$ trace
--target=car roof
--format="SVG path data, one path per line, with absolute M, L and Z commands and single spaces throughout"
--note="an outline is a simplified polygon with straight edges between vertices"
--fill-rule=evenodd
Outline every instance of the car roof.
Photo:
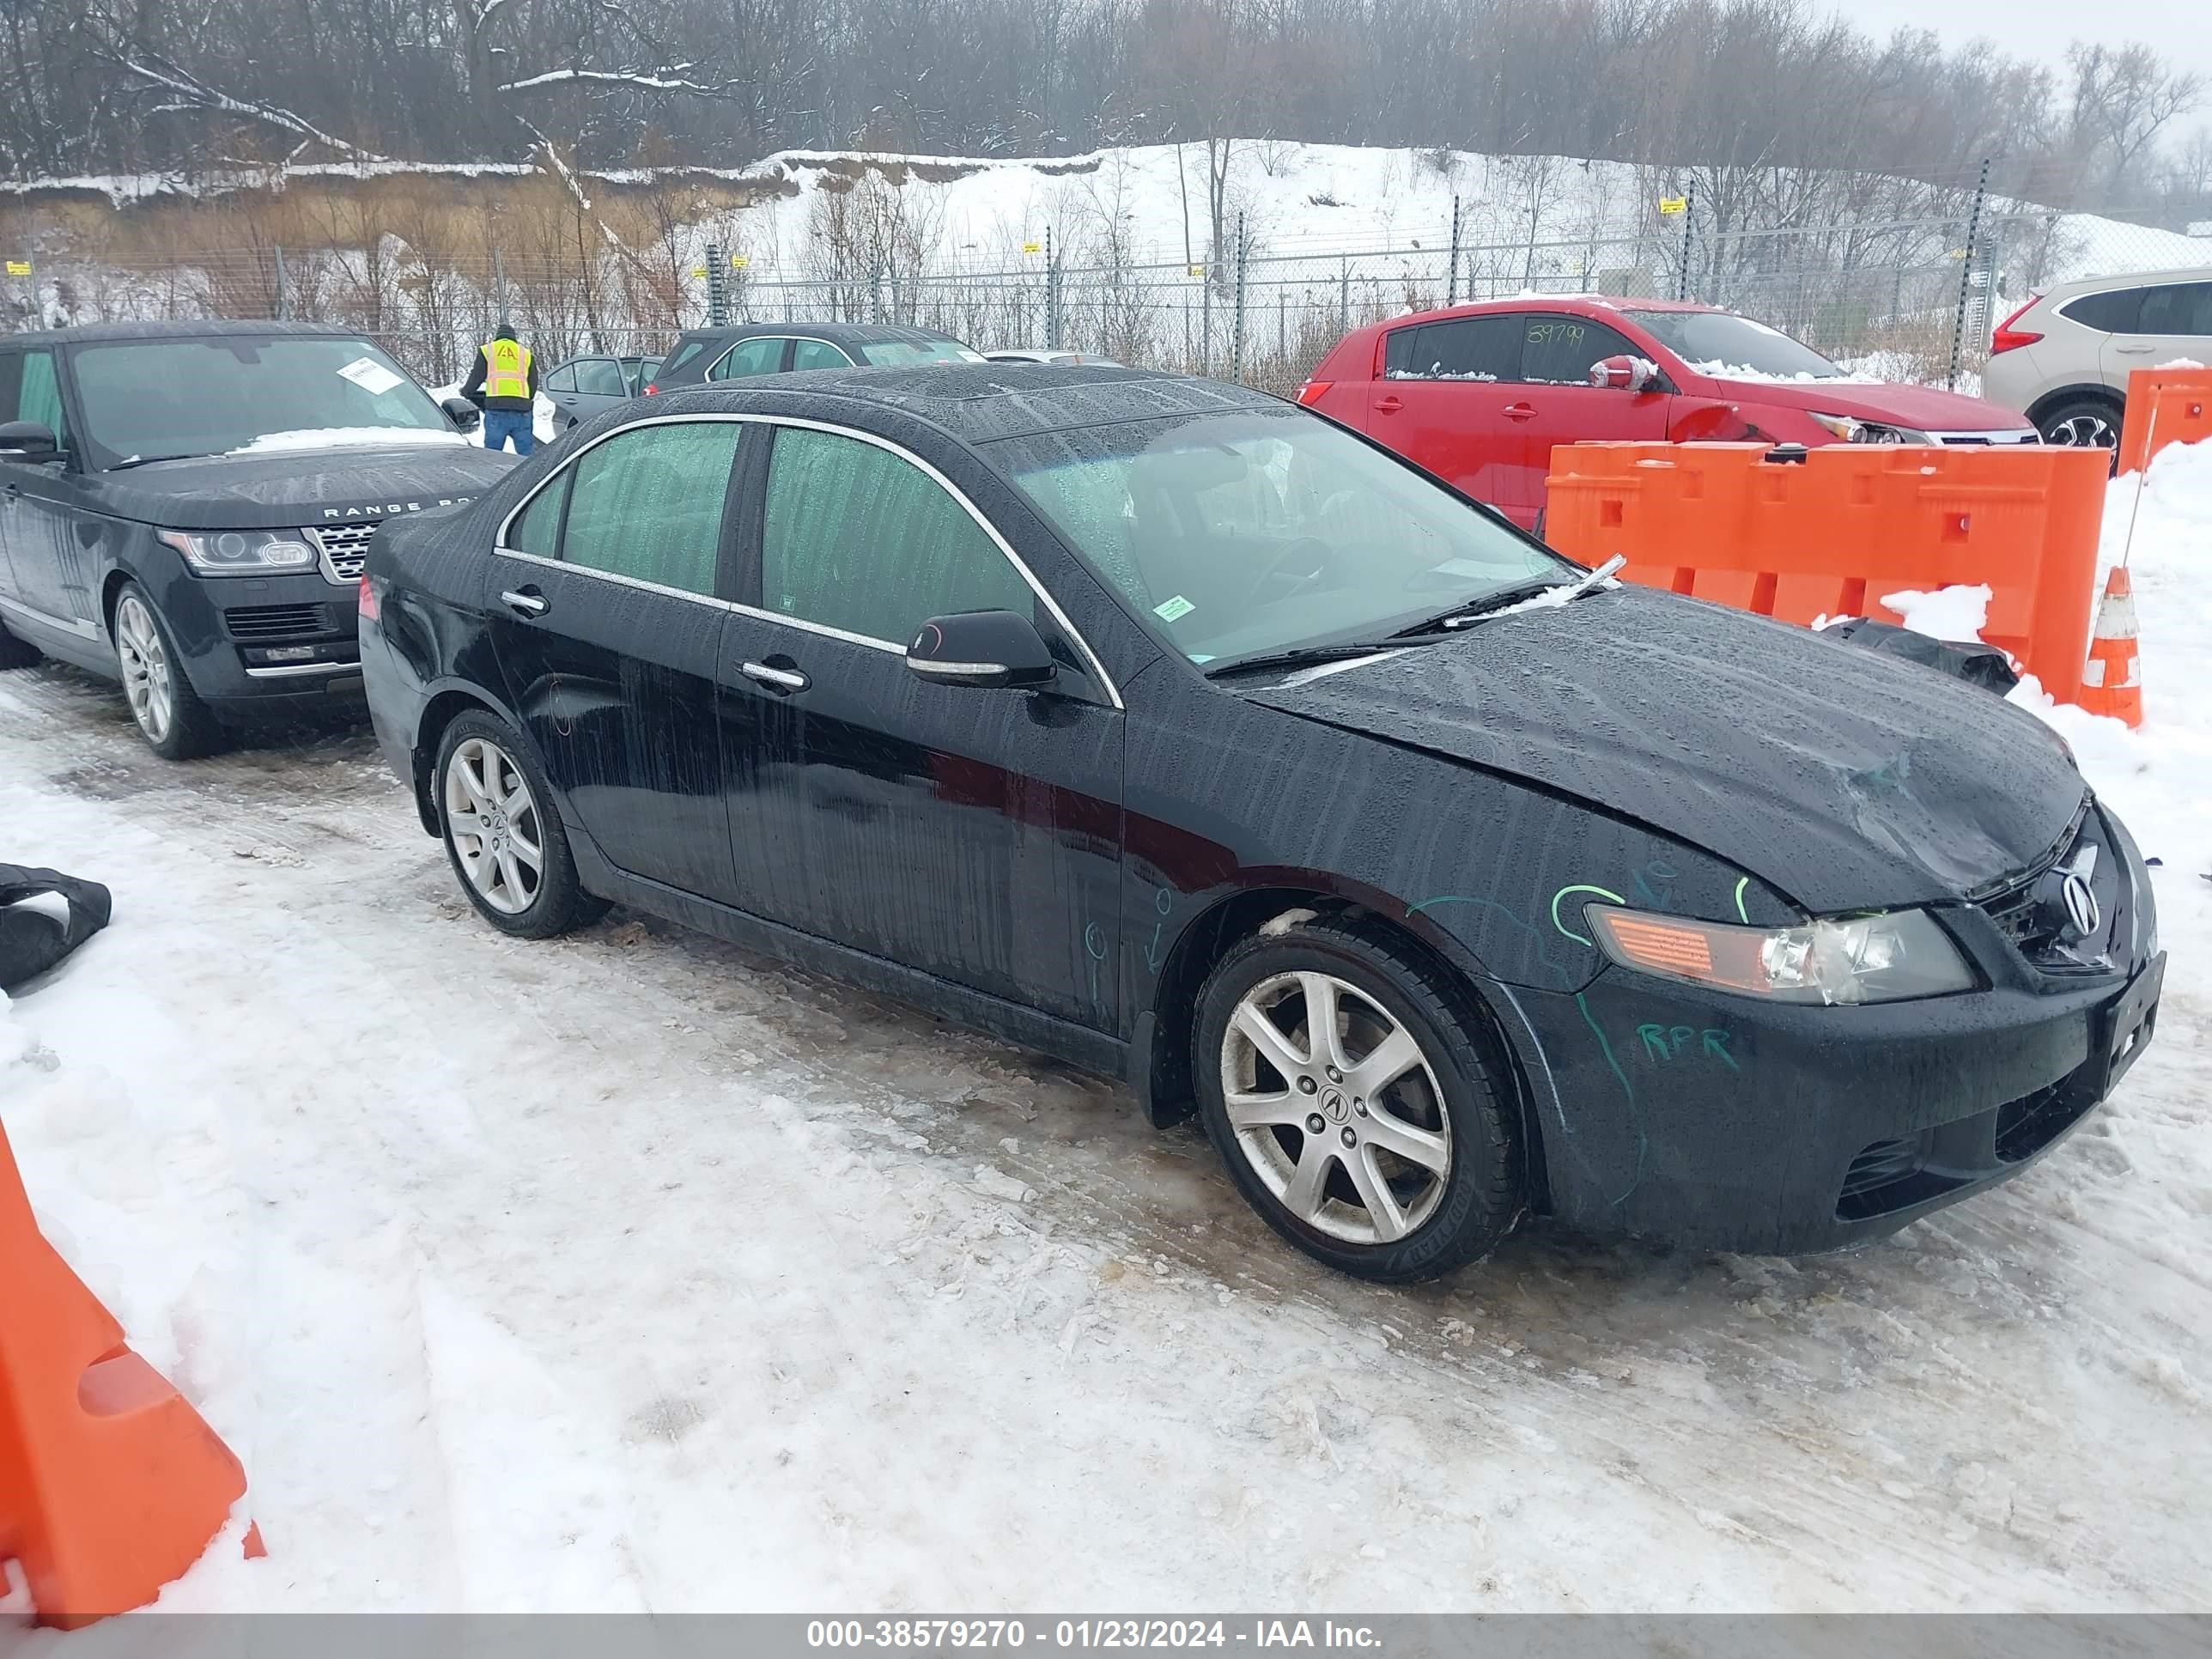
M 2212 265 L 2082 277 L 2051 285 L 2040 297 L 2046 299 L 2072 298 L 2084 294 L 2179 281 L 2212 281 Z
M 1585 294 L 1561 295 L 1523 294 L 1500 299 L 1466 302 L 1390 318 L 1376 326 L 1391 329 L 1418 324 L 1488 314 L 1523 313 L 1534 309 L 1561 312 L 1601 319 L 1613 313 L 1658 311 L 1689 313 L 1716 313 L 1723 308 L 1701 302 L 1650 298 L 1631 298 Z
M 814 337 L 836 344 L 903 343 L 930 343 L 953 338 L 947 334 L 898 325 L 836 322 L 766 322 L 688 330 L 682 337 L 685 341 L 731 341 L 765 336 Z
M 34 346 L 168 339 L 221 338 L 238 336 L 364 338 L 366 331 L 319 324 L 243 319 L 196 319 L 192 320 L 97 323 L 9 335 L 0 343 L 10 346 Z
M 867 404 L 927 422 L 963 442 L 976 444 L 1012 437 L 1152 418 L 1286 407 L 1283 400 L 1247 387 L 1170 373 L 1107 366 L 949 362 L 896 368 L 834 368 L 712 383 L 664 394 L 655 409 L 672 414 L 750 411 L 773 402 L 772 413 L 798 414 L 799 404 L 820 404 L 825 414 Z

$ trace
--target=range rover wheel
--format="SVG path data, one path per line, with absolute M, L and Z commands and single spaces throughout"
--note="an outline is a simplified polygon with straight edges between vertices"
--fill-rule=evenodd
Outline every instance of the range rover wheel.
M 147 592 L 136 582 L 127 582 L 118 594 L 112 623 L 118 669 L 131 714 L 143 738 L 157 755 L 170 761 L 184 761 L 210 754 L 222 744 L 222 728 L 191 685 L 169 631 Z
M 472 904 L 496 927 L 521 938 L 550 939 L 603 915 L 607 905 L 583 890 L 550 787 L 522 741 L 503 720 L 473 710 L 459 716 L 447 727 L 441 742 L 435 777 L 440 819 L 449 860 Z
M 1200 994 L 1195 1062 L 1201 1111 L 1210 1136 L 1239 1188 L 1277 1232 L 1323 1263 L 1360 1278 L 1393 1283 L 1441 1276 L 1486 1252 L 1510 1231 L 1524 1206 L 1504 1060 L 1461 990 L 1396 945 L 1344 923 L 1316 921 L 1245 940 L 1218 965 Z

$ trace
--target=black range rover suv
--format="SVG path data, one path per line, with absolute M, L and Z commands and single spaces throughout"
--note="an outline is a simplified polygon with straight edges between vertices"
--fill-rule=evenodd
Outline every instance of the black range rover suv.
M 514 458 L 472 446 L 463 434 L 477 413 L 459 398 L 441 404 L 375 346 L 351 332 L 322 326 L 215 321 L 90 326 L 0 337 L 0 668 L 27 665 L 45 653 L 123 681 L 140 732 L 163 757 L 185 760 L 218 744 L 225 725 L 360 690 L 355 596 L 368 538 L 382 519 L 469 500 L 514 465 Z

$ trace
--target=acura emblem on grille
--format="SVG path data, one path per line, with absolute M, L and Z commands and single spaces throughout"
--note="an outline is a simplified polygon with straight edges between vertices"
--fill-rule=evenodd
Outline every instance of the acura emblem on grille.
M 2061 885 L 2061 896 L 2070 925 L 2077 936 L 2086 938 L 2096 933 L 2101 919 L 2100 906 L 2089 881 L 2079 871 L 2068 872 Z

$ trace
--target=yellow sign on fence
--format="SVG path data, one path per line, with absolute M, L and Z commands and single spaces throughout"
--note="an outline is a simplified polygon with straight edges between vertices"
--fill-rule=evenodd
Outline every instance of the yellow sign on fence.
M 33 266 L 30 261 L 9 259 L 5 262 L 6 274 L 10 276 L 29 276 L 33 271 Z
M 694 278 L 704 279 L 708 274 L 708 268 L 702 265 L 691 268 L 690 274 Z
M 1661 198 L 1658 204 L 1658 212 L 1664 216 L 1678 216 L 1686 212 L 1688 204 L 1686 197 L 1668 197 Z
M 1036 241 L 1026 241 L 1022 244 L 1021 252 L 1025 254 L 1037 254 L 1042 252 L 1042 243 Z
M 1194 278 L 1202 278 L 1205 274 L 1205 265 L 1199 264 L 1194 264 L 1188 266 L 1187 272 L 1188 276 Z
M 734 270 L 744 270 L 749 267 L 749 256 L 743 254 L 733 254 L 730 256 L 730 267 Z

